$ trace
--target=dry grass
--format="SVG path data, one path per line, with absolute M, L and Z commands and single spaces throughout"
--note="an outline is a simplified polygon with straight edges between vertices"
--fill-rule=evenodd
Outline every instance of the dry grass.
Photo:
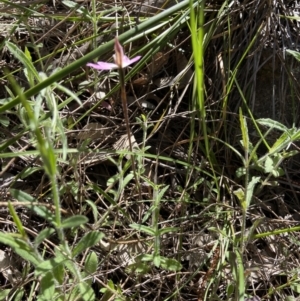
M 238 276 L 241 272 L 235 250 L 243 251 L 244 287 L 249 301 L 256 296 L 263 300 L 299 300 L 299 236 L 297 231 L 276 234 L 275 230 L 293 228 L 299 224 L 299 198 L 300 180 L 298 174 L 299 156 L 288 157 L 281 165 L 284 174 L 275 178 L 253 164 L 249 170 L 249 176 L 260 176 L 260 181 L 255 188 L 250 205 L 245 215 L 234 192 L 239 188 L 247 188 L 244 177 L 238 177 L 236 172 L 245 166 L 236 151 L 243 154 L 239 106 L 247 118 L 250 139 L 260 158 L 269 150 L 254 127 L 250 112 L 257 118 L 271 118 L 289 127 L 299 127 L 299 65 L 293 57 L 286 55 L 285 49 L 299 50 L 299 22 L 285 18 L 294 14 L 296 1 L 276 1 L 276 5 L 261 1 L 247 1 L 239 4 L 234 1 L 206 1 L 207 36 L 205 48 L 206 115 L 213 158 L 212 166 L 205 157 L 202 130 L 193 104 L 193 69 L 189 27 L 183 24 L 174 35 L 163 35 L 176 20 L 176 14 L 170 18 L 170 23 L 126 46 L 125 51 L 133 55 L 143 49 L 160 35 L 163 42 L 155 43 L 149 51 L 149 59 L 131 73 L 126 86 L 129 108 L 133 146 L 138 150 L 135 157 L 140 184 L 138 189 L 133 181 L 127 181 L 131 170 L 117 78 L 113 73 L 97 73 L 82 67 L 66 77 L 59 83 L 76 94 L 84 105 L 80 106 L 75 100 L 67 104 L 68 94 L 55 89 L 54 94 L 69 149 L 79 149 L 80 153 L 68 154 L 67 160 L 58 160 L 58 185 L 62 218 L 78 214 L 86 216 L 90 220 L 85 226 L 65 231 L 65 237 L 72 249 L 85 234 L 92 230 L 100 231 L 106 235 L 102 241 L 73 259 L 80 270 L 93 250 L 98 259 L 97 269 L 91 274 L 86 273 L 85 279 L 93 279 L 91 285 L 98 300 L 243 300 L 233 293 L 239 282 Z M 13 3 L 1 2 L 1 65 L 11 72 L 20 86 L 26 90 L 32 86 L 24 74 L 22 65 L 5 46 L 5 41 L 10 41 L 24 51 L 27 46 L 38 72 L 49 74 L 56 68 L 64 67 L 115 36 L 115 12 L 108 12 L 118 6 L 124 9 L 119 20 L 120 32 L 155 14 L 155 9 L 142 8 L 138 19 L 136 15 L 140 3 L 104 1 L 96 4 L 96 12 L 105 11 L 105 17 L 97 22 L 91 18 L 92 3 L 81 3 L 82 10 L 69 8 L 63 3 Z M 1 214 L 1 231 L 11 233 L 18 231 L 6 204 L 11 200 L 31 241 L 50 223 L 26 206 L 10 192 L 11 188 L 24 191 L 34 199 L 35 204 L 42 205 L 53 211 L 51 184 L 44 170 L 40 156 L 26 154 L 8 158 L 2 155 Z M 39 290 L 39 282 L 32 267 L 3 244 L 1 249 L 11 260 L 5 269 L 13 272 L 13 279 L 2 270 L 1 289 L 10 291 L 6 300 L 36 300 Z M 18 153 L 36 149 L 27 127 L 28 117 L 20 105 L 1 115 L 1 153 Z M 155 238 L 145 231 L 139 231 L 131 224 L 141 224 L 146 227 L 170 230 L 158 235 L 161 258 L 176 259 L 181 265 L 180 269 L 162 267 L 139 256 L 153 253 Z M 60 241 L 58 235 L 52 234 L 37 247 L 45 259 L 52 258 Z M 0 97 L 4 100 L 14 95 L 4 69 L 0 69 L 1 75 Z M 59 285 L 65 294 L 62 301 L 73 288 L 70 273 L 66 267 L 65 278 Z M 264 139 L 271 146 L 281 134 L 273 129 Z M 52 141 L 56 149 L 62 148 L 62 135 L 58 130 Z M 52 110 L 48 103 L 42 103 L 40 117 Z M 50 119 L 41 119 L 41 128 L 47 127 Z M 251 235 L 267 232 L 268 236 L 260 238 Z M 298 152 L 297 140 L 289 148 Z M 240 245 L 244 228 L 246 237 L 244 244 Z M 109 61 L 112 52 L 100 59 Z M 154 226 L 156 208 L 158 215 L 158 224 Z M 99 99 L 104 93 L 108 95 L 101 103 Z M 98 37 L 90 40 L 96 30 Z M 68 300 L 80 300 L 70 295 Z M 228 13 L 219 15 L 227 7 Z M 162 196 L 158 194 L 167 186 Z

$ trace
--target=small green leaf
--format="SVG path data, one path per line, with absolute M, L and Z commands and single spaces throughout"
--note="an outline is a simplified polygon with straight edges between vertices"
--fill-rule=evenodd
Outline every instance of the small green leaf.
M 38 247 L 43 241 L 51 236 L 55 231 L 54 229 L 50 228 L 46 228 L 42 230 L 36 237 L 34 241 L 35 248 L 36 247 Z
M 246 203 L 246 209 L 248 208 L 251 202 L 255 186 L 260 180 L 260 177 L 257 177 L 253 176 L 251 180 L 248 184 L 247 188 Z
M 236 259 L 236 255 L 233 251 L 229 251 L 227 254 L 228 258 L 228 261 L 230 265 L 233 278 L 235 282 L 236 284 L 238 280 L 237 279 L 238 275 L 237 268 Z
M 291 150 L 293 151 L 285 152 L 283 153 L 282 156 L 284 159 L 294 156 L 300 153 L 296 150 Z
M 149 261 L 153 262 L 153 254 L 142 254 L 144 255 L 140 256 L 140 260 L 145 262 L 149 262 Z
M 103 298 L 102 296 L 101 301 L 103 300 L 104 301 L 110 300 L 110 299 L 113 295 L 114 290 L 115 292 L 115 287 L 113 282 L 111 281 L 113 280 L 108 280 L 107 285 L 107 287 L 104 287 L 100 289 L 100 291 L 103 295 Z
M 85 272 L 88 274 L 92 274 L 96 272 L 98 265 L 98 257 L 94 251 L 93 251 L 89 253 L 85 261 Z
M 142 261 L 138 261 L 134 263 L 129 265 L 126 267 L 126 271 L 129 273 L 136 273 L 144 275 L 149 272 L 149 271 L 151 267 L 152 266 L 147 263 L 141 262 Z
M 50 223 L 51 223 L 55 226 L 56 226 L 55 217 L 55 215 L 49 210 L 44 206 L 40 205 L 33 204 L 31 205 L 27 205 L 27 207 L 37 214 L 39 216 L 43 218 Z
M 117 182 L 120 176 L 121 175 L 117 174 L 115 175 L 114 175 L 110 178 L 107 180 L 107 186 L 110 186 Z
M 296 300 L 294 296 L 286 296 L 285 299 L 285 301 L 297 301 L 297 298 Z
M 231 297 L 234 292 L 235 287 L 233 283 L 231 282 L 230 282 L 227 287 L 226 290 L 228 298 L 229 297 Z
M 284 175 L 285 174 L 284 170 L 280 167 L 278 167 L 272 171 L 272 175 L 275 177 L 279 177 Z
M 66 260 L 65 262 L 64 260 L 64 265 L 68 271 L 69 270 L 72 273 L 74 278 L 77 278 L 78 276 L 78 268 L 75 262 L 71 260 Z
M 243 142 L 242 143 L 243 146 L 245 151 L 249 152 L 249 138 L 247 125 L 246 120 L 243 116 L 242 109 L 240 106 L 239 111 L 240 124 Z
M 22 237 L 22 238 L 26 238 L 27 236 L 26 232 L 19 217 L 18 216 L 13 206 L 12 206 L 10 201 L 9 200 L 8 205 L 9 211 L 18 230 Z
M 162 189 L 160 190 L 157 197 L 157 201 L 160 201 L 164 195 L 167 190 L 169 189 L 169 185 L 166 186 Z
M 62 263 L 66 269 L 70 271 L 75 279 L 78 277 L 78 268 L 75 261 L 70 260 L 69 257 L 70 256 L 65 255 L 70 253 L 69 252 L 68 246 L 60 245 L 58 246 L 60 247 L 55 248 L 55 253 L 56 257 L 55 258 L 56 262 Z M 67 248 L 67 251 L 66 249 Z
M 46 301 L 53 300 L 53 297 L 55 293 L 55 282 L 53 276 L 51 272 L 47 272 L 42 278 L 40 284 L 41 290 L 39 296 L 38 301 Z
M 256 163 L 258 159 L 257 153 L 256 152 L 258 145 L 255 146 L 257 147 L 253 147 L 252 143 L 249 140 L 249 149 L 250 155 L 249 159 L 254 161 L 254 163 Z
M 36 172 L 41 171 L 44 169 L 41 167 L 27 167 L 29 168 L 25 168 L 20 174 L 21 179 L 25 179 L 29 176 Z
M 34 198 L 30 195 L 23 191 L 15 189 L 10 189 L 10 191 L 11 195 L 19 201 L 22 202 L 34 202 L 37 200 Z
M 87 200 L 85 201 L 91 206 L 94 220 L 95 224 L 98 220 L 98 215 L 99 215 L 97 207 L 94 202 L 95 201 Z
M 150 227 L 138 224 L 130 224 L 129 226 L 132 228 L 145 233 L 150 234 L 148 235 L 154 236 L 155 234 L 155 230 Z
M 134 177 L 133 173 L 129 173 L 123 180 L 122 185 L 121 184 L 120 188 L 122 191 L 132 179 Z
M 24 66 L 27 70 L 27 71 L 32 77 L 32 75 L 38 80 L 36 81 L 40 81 L 40 77 L 31 60 L 32 59 L 28 57 L 28 53 L 27 51 L 27 55 L 19 48 L 13 43 L 12 43 L 8 41 L 7 40 L 5 44 L 8 49 Z
M 259 218 L 255 220 L 254 221 L 253 225 L 250 228 L 247 234 L 247 241 L 251 241 L 249 240 L 252 239 L 252 235 L 253 236 L 255 231 L 260 224 L 265 221 L 265 218 Z
M 83 274 L 82 272 L 82 277 L 84 278 L 88 277 L 89 278 L 84 281 L 90 285 L 92 284 L 93 280 L 93 278 L 89 276 L 96 272 L 98 265 L 98 257 L 94 251 L 93 253 L 93 251 L 89 253 L 85 261 L 85 266 Z
M 24 295 L 24 288 L 22 287 L 18 288 L 17 289 L 17 290 L 14 296 L 14 299 L 12 300 L 17 301 L 21 301 L 25 299 L 23 299 Z
M 91 286 L 84 282 L 81 282 L 79 285 L 80 294 L 81 300 L 86 301 L 94 301 L 95 299 L 95 294 Z
M 144 223 L 149 219 L 153 212 L 156 208 L 155 206 L 151 205 L 151 206 L 144 215 L 144 216 L 141 222 Z
M 233 191 L 234 195 L 237 197 L 240 202 L 241 206 L 245 211 L 246 209 L 245 194 L 243 190 L 241 189 L 243 188 L 238 188 L 237 190 Z
M 269 150 L 269 154 L 272 154 L 280 152 L 282 149 L 286 148 L 287 145 L 291 142 L 291 138 L 288 132 L 285 132 L 279 137 L 271 147 Z
M 299 294 L 300 292 L 300 284 L 298 283 L 291 283 L 290 288 L 295 292 Z
M 80 215 L 76 215 L 71 217 L 70 217 L 62 221 L 60 228 L 64 229 L 69 228 L 78 227 L 88 222 L 88 218 L 84 216 Z
M 173 227 L 167 227 L 163 228 L 159 230 L 159 234 L 161 235 L 172 232 L 176 232 L 179 231 L 179 228 Z
M 77 2 L 67 0 L 63 0 L 62 3 L 66 6 L 70 8 L 74 8 L 75 7 L 79 5 L 76 3 Z
M 110 279 L 109 278 L 107 285 L 111 290 L 115 291 L 116 289 L 114 284 L 112 280 Z
M 44 206 L 35 204 L 37 200 L 30 195 L 23 191 L 14 189 L 10 189 L 10 191 L 11 195 L 19 201 L 22 202 L 27 203 L 25 202 L 33 203 L 31 204 L 25 205 L 34 212 L 38 215 L 43 218 L 47 221 L 53 224 L 54 224 L 55 218 L 54 214 Z
M 282 132 L 288 132 L 289 130 L 286 126 L 279 122 L 275 120 L 267 118 L 263 118 L 265 119 L 258 119 L 256 120 L 258 124 L 269 127 L 269 128 L 276 129 Z
M 238 283 L 237 292 L 239 297 L 235 300 L 244 301 L 245 290 L 246 284 L 245 286 L 244 270 L 243 261 L 242 257 L 238 251 L 235 252 L 236 256 L 237 274 L 237 285 Z
M 30 262 L 34 265 L 38 265 L 40 261 L 39 262 L 38 256 L 35 252 L 35 250 L 26 242 L 17 237 L 15 237 L 11 234 L 0 232 L 0 243 L 2 243 L 9 246 L 21 257 L 25 260 L 29 261 Z
M 5 127 L 8 127 L 10 123 L 10 119 L 7 117 L 3 115 L 0 115 L 0 124 Z
M 266 173 L 271 173 L 273 171 L 274 167 L 274 163 L 273 159 L 269 156 L 268 156 L 265 161 L 265 165 L 264 168 Z
M 93 231 L 88 233 L 83 237 L 81 239 L 75 247 L 72 252 L 73 257 L 77 256 L 79 254 L 88 248 L 93 246 L 97 244 L 100 240 L 104 238 L 104 234 L 98 231 Z
M 57 265 L 53 268 L 52 273 L 53 271 L 53 275 L 60 285 L 62 285 L 65 280 L 65 271 L 64 264 L 62 263 Z
M 161 263 L 161 256 L 159 254 L 155 254 L 153 257 L 153 263 L 158 269 L 160 267 Z
M 169 271 L 180 271 L 182 268 L 182 266 L 177 260 L 169 258 L 161 257 L 161 267 Z
M 68 300 L 72 301 L 76 301 L 79 300 L 81 301 L 79 288 L 77 285 L 76 287 L 74 287 L 71 291 L 71 293 L 69 293 Z
M 29 71 L 29 73 L 27 68 L 24 68 L 24 73 L 28 81 L 30 86 L 34 86 L 34 77 L 33 73 Z M 29 52 L 27 47 L 25 47 L 25 53 L 24 51 L 25 56 L 28 60 L 28 61 L 32 63 L 32 58 L 30 52 Z
M 41 263 L 36 267 L 35 272 L 36 277 L 40 276 L 48 272 L 48 271 L 52 271 L 55 268 L 62 263 L 66 264 L 66 258 L 62 257 L 56 257 L 48 260 L 46 260 Z
M 300 53 L 298 51 L 288 50 L 290 49 L 286 50 L 287 53 L 291 55 L 296 59 L 299 61 L 300 61 Z
M 12 289 L 2 289 L 0 292 L 0 300 L 2 301 L 7 300 L 6 298 L 10 293 Z

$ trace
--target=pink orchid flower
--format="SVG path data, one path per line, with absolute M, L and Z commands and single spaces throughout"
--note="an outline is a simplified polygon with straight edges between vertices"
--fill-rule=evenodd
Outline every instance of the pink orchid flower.
M 117 69 L 124 68 L 134 63 L 139 60 L 142 56 L 137 56 L 131 59 L 124 55 L 124 51 L 117 38 L 115 38 L 115 43 L 114 47 L 115 53 L 113 56 L 114 60 L 115 63 L 111 63 L 103 62 L 100 61 L 96 63 L 88 63 L 87 66 L 94 68 L 98 70 L 112 70 Z

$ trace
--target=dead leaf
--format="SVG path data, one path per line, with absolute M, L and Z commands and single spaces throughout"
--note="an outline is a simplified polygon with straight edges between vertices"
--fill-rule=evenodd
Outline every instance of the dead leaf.
M 1 250 L 0 251 L 0 271 L 6 280 L 7 280 L 12 284 L 19 283 L 22 277 L 20 271 L 15 267 L 14 263 L 7 254 L 7 253 Z
M 190 82 L 193 76 L 193 71 L 189 68 L 188 67 L 189 63 L 187 59 L 183 53 L 178 51 L 176 55 L 177 71 L 178 74 L 182 74 L 179 81 L 179 85 L 178 89 L 181 89 L 187 86 Z
M 100 123 L 90 123 L 86 125 L 85 125 L 81 131 L 78 135 L 78 139 L 83 140 L 89 139 L 94 140 L 95 140 L 107 137 L 108 136 L 110 132 L 110 128 L 105 126 Z
M 161 52 L 157 52 L 153 57 L 153 58 L 151 62 L 148 66 L 149 74 L 149 78 L 151 78 L 161 71 L 164 65 L 168 62 L 169 58 L 169 52 L 165 53 Z

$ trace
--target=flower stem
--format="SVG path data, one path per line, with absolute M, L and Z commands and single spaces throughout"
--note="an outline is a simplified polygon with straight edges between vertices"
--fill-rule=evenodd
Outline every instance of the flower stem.
M 119 68 L 119 75 L 121 91 L 121 96 L 123 111 L 125 121 L 129 144 L 129 148 L 131 153 L 130 157 L 132 162 L 132 168 L 135 180 L 139 195 L 139 200 L 142 200 L 141 193 L 141 191 L 137 175 L 135 166 L 135 162 L 133 152 L 133 148 L 132 146 L 130 125 L 127 104 L 127 99 L 125 87 L 125 81 L 124 70 L 125 69 Z

